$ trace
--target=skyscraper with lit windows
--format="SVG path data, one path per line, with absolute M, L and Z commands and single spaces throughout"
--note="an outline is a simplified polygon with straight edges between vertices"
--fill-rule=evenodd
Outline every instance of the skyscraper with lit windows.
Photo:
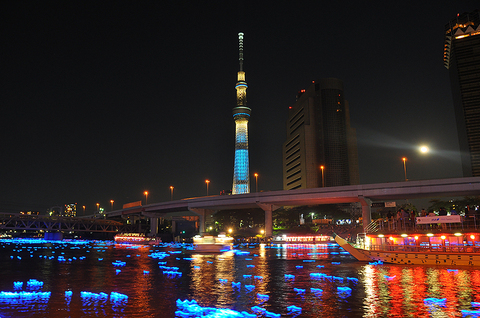
M 235 87 L 236 91 L 237 99 L 236 107 L 233 108 L 233 116 L 235 123 L 235 147 L 234 170 L 232 194 L 241 194 L 250 192 L 249 170 L 248 135 L 248 123 L 251 113 L 251 109 L 247 106 L 246 91 L 248 86 L 245 80 L 245 73 L 243 70 L 243 40 L 244 34 L 239 32 L 238 36 L 239 42 L 239 60 L 240 68 L 237 74 L 237 82 Z
M 359 184 L 358 154 L 355 129 L 350 126 L 349 102 L 344 98 L 343 82 L 339 79 L 333 78 L 326 78 L 311 84 L 306 90 L 302 90 L 298 93 L 296 102 L 293 106 L 289 107 L 287 125 L 287 139 L 283 146 L 283 186 L 284 190 L 350 185 Z
M 480 11 L 477 9 L 476 11 L 460 14 L 445 25 L 444 66 L 449 70 L 452 92 L 460 149 L 463 173 L 464 177 L 475 176 L 480 176 Z

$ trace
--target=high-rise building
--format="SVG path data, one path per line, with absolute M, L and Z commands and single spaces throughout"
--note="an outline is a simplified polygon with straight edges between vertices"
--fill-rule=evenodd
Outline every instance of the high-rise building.
M 350 119 L 348 102 L 344 99 L 343 82 L 335 78 L 326 78 L 317 83 L 313 83 L 305 90 L 300 91 L 295 104 L 289 107 L 287 125 L 287 139 L 283 146 L 283 188 L 287 190 L 291 189 L 349 185 L 359 183 L 358 155 L 356 141 L 356 130 L 350 127 Z
M 243 33 L 239 33 L 239 59 L 240 69 L 237 74 L 237 82 L 235 87 L 236 91 L 237 101 L 236 107 L 233 108 L 233 116 L 235 123 L 235 149 L 234 170 L 232 194 L 241 194 L 250 192 L 249 170 L 248 135 L 248 123 L 251 113 L 251 109 L 247 106 L 246 91 L 248 86 L 245 80 L 245 73 L 243 70 Z
M 444 62 L 445 67 L 449 70 L 452 92 L 461 156 L 463 174 L 465 177 L 474 176 L 480 176 L 480 22 L 479 9 L 472 12 L 460 14 L 445 25 L 445 31 Z

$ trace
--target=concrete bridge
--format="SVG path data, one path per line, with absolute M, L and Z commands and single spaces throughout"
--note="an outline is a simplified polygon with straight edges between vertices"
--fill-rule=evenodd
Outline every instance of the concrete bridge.
M 362 214 L 364 227 L 371 223 L 371 201 L 378 201 L 423 198 L 476 196 L 480 194 L 480 177 L 472 177 L 468 178 L 458 178 L 371 184 L 346 186 L 274 191 L 266 192 L 258 192 L 245 194 L 199 197 L 151 204 L 142 206 L 108 212 L 106 216 L 116 216 L 140 213 L 144 216 L 152 218 L 156 221 L 160 217 L 164 217 L 170 213 L 185 211 L 190 211 L 199 216 L 199 228 L 202 235 L 205 231 L 205 221 L 207 216 L 221 210 L 245 209 L 250 208 L 262 208 L 265 212 L 265 236 L 271 236 L 273 231 L 272 212 L 283 206 L 294 206 L 332 204 L 360 202 L 362 207 Z M 151 228 L 151 233 L 156 233 L 156 228 Z M 155 225 L 158 222 L 150 222 Z

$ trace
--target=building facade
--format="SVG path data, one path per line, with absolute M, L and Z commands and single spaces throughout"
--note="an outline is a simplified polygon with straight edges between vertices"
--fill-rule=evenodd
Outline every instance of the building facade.
M 233 108 L 233 116 L 235 123 L 235 144 L 234 167 L 232 194 L 241 194 L 250 192 L 249 167 L 248 136 L 248 123 L 251 113 L 251 109 L 247 106 L 246 91 L 248 86 L 247 85 L 243 68 L 243 33 L 239 33 L 239 59 L 240 69 L 237 75 L 237 82 L 235 87 L 237 100 L 236 107 Z
M 325 186 L 337 186 L 359 184 L 358 154 L 355 129 L 351 128 L 348 102 L 344 99 L 343 82 L 335 78 L 321 79 L 318 83 L 313 83 L 305 90 L 300 91 L 295 104 L 289 107 L 287 125 L 287 138 L 283 146 L 283 186 L 284 190 L 304 188 L 313 188 Z
M 480 22 L 479 9 L 472 12 L 460 14 L 445 25 L 444 65 L 449 71 L 460 148 L 463 174 L 465 177 L 474 176 L 480 176 Z

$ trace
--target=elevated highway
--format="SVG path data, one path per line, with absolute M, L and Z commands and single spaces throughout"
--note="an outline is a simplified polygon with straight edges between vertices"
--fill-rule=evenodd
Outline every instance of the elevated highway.
M 134 208 L 124 209 L 108 212 L 107 216 L 127 215 L 131 213 L 140 213 L 148 217 L 163 217 L 169 213 L 185 211 L 190 211 L 200 216 L 200 232 L 203 233 L 205 229 L 205 216 L 220 210 L 226 210 L 256 208 L 261 207 L 265 212 L 265 232 L 267 236 L 272 235 L 272 212 L 282 206 L 298 206 L 360 202 L 362 206 L 362 213 L 364 225 L 370 223 L 371 218 L 370 213 L 371 201 L 378 201 L 423 198 L 474 196 L 480 195 L 480 177 L 472 177 L 468 178 L 458 178 L 371 184 L 290 190 L 285 190 L 233 195 L 211 196 L 156 203 Z

